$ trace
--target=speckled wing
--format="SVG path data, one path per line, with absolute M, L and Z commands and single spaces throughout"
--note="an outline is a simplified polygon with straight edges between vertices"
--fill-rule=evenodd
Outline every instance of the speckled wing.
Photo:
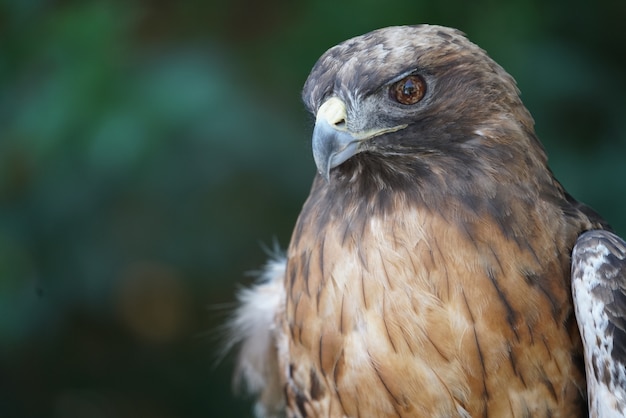
M 584 346 L 589 402 L 590 417 L 596 418 L 619 417 L 626 417 L 626 242 L 611 232 L 602 230 L 594 230 L 583 233 L 578 239 L 572 254 L 572 289 L 577 320 Z

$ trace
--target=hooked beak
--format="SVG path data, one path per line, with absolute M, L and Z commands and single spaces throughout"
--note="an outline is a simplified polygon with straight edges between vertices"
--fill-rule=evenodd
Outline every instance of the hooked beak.
M 329 180 L 330 170 L 344 162 L 357 153 L 359 141 L 350 134 L 346 128 L 346 108 L 344 102 L 334 96 L 322 104 L 318 110 L 312 140 L 313 154 L 316 165 L 320 174 Z
M 330 170 L 338 166 L 360 152 L 364 150 L 363 143 L 367 140 L 375 136 L 405 128 L 408 125 L 402 125 L 389 128 L 374 129 L 356 133 L 350 132 L 347 128 L 347 115 L 345 102 L 336 97 L 331 97 L 321 105 L 317 113 L 315 126 L 313 131 L 312 146 L 314 159 L 319 172 L 328 182 L 330 178 Z

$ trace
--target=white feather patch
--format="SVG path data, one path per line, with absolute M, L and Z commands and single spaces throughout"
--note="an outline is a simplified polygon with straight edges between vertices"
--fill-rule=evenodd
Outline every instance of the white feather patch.
M 593 230 L 584 233 L 578 240 L 572 255 L 572 289 L 577 320 L 584 347 L 589 403 L 590 416 L 594 418 L 616 418 L 623 417 L 626 410 L 626 373 L 621 358 L 614 357 L 614 344 L 619 344 L 620 340 L 615 340 L 613 328 L 616 318 L 624 318 L 626 314 L 620 304 L 613 305 L 614 297 L 624 290 L 626 249 L 626 243 L 610 232 Z
M 286 260 L 283 256 L 270 259 L 259 276 L 259 281 L 255 286 L 239 291 L 238 298 L 240 304 L 229 323 L 229 338 L 226 345 L 227 350 L 239 344 L 238 353 L 234 378 L 234 385 L 236 389 L 243 388 L 248 394 L 259 397 L 255 406 L 255 416 L 260 417 L 277 417 L 283 414 L 285 403 L 278 366 L 277 349 L 277 336 L 276 319 L 277 313 L 283 310 L 285 297 L 284 282 Z

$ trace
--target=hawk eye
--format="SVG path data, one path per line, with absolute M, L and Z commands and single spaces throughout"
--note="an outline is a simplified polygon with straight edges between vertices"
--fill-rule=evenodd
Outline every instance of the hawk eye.
M 391 85 L 390 91 L 391 97 L 400 104 L 411 105 L 420 101 L 424 96 L 426 88 L 424 80 L 419 75 L 410 75 Z

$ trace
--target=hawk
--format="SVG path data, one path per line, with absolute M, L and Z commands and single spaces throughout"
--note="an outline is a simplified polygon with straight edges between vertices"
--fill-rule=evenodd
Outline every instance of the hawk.
M 384 28 L 346 41 L 328 50 L 316 63 L 303 88 L 303 102 L 316 119 L 312 139 L 313 155 L 318 171 L 298 219 L 286 255 L 272 258 L 256 286 L 240 293 L 241 304 L 231 322 L 231 345 L 240 343 L 235 382 L 257 396 L 256 416 L 328 417 L 587 417 L 587 380 L 596 414 L 624 407 L 625 287 L 624 244 L 594 211 L 573 199 L 554 177 L 513 78 L 458 30 L 437 26 L 423 25 Z M 576 318 L 570 283 L 572 266 L 579 322 Z M 611 397 L 611 405 L 598 406 Z

